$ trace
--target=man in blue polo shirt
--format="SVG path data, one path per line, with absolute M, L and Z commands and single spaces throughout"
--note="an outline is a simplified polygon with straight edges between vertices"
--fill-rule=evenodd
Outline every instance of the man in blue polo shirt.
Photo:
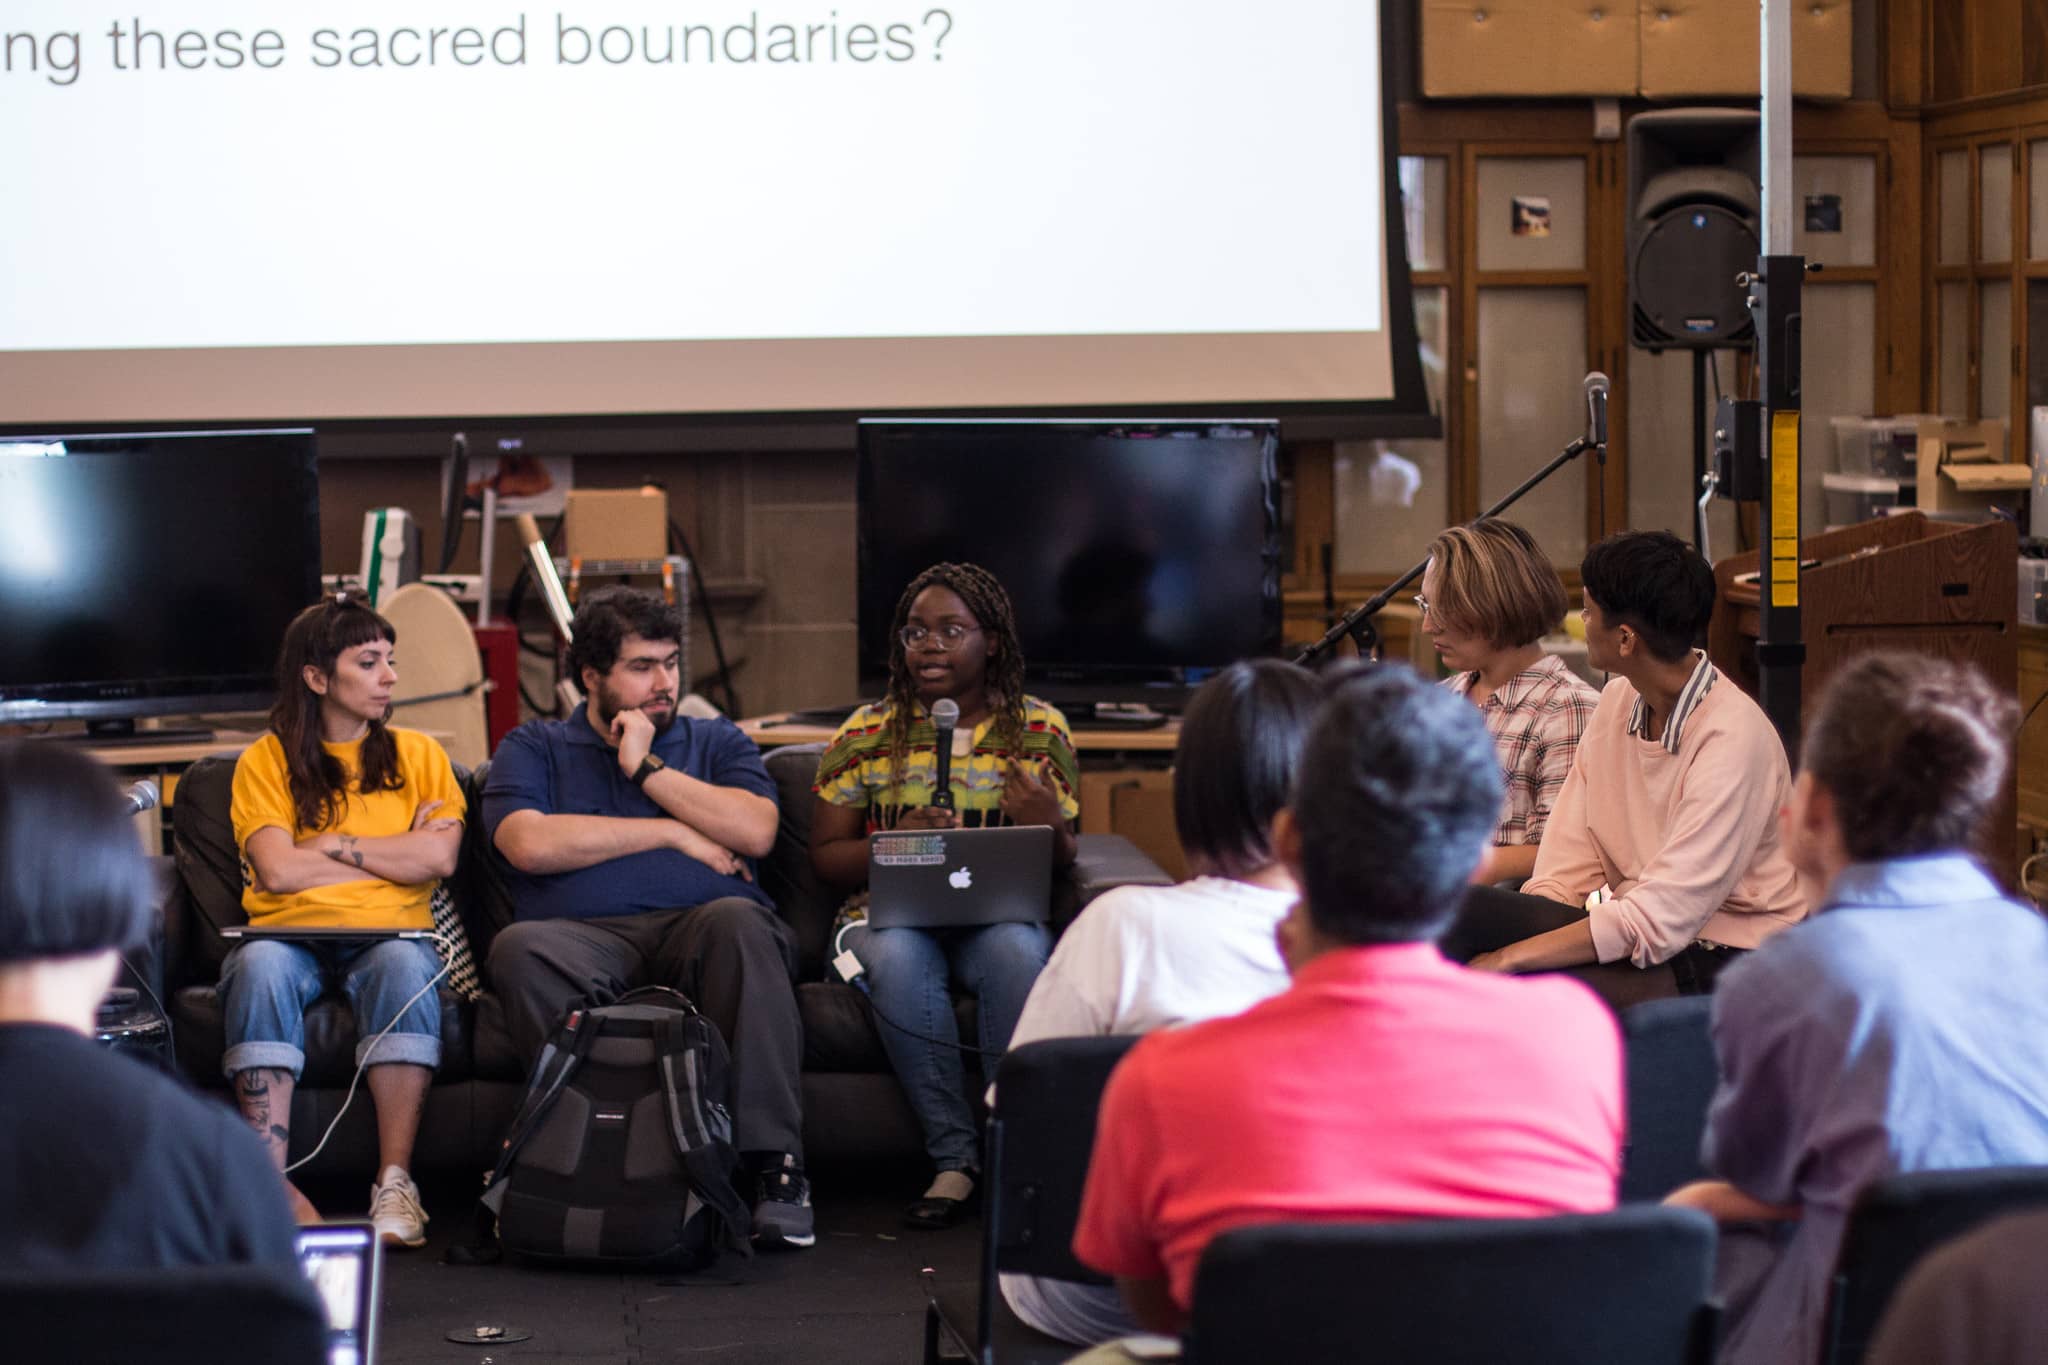
M 754 881 L 752 861 L 771 849 L 779 822 L 773 785 L 754 745 L 728 720 L 692 720 L 676 714 L 682 614 L 652 593 L 612 587 L 586 597 L 573 619 L 570 662 L 588 697 L 565 721 L 533 720 L 507 735 L 494 755 L 482 803 L 484 827 L 503 864 L 517 919 L 492 943 L 487 970 L 516 1044 L 533 1057 L 568 1007 L 612 998 L 642 984 L 680 988 L 720 1028 L 731 1050 L 735 1143 L 759 1180 L 753 1236 L 764 1247 L 811 1246 L 816 1239 L 801 1155 L 800 1075 L 802 1034 L 793 987 L 794 955 L 790 933 Z

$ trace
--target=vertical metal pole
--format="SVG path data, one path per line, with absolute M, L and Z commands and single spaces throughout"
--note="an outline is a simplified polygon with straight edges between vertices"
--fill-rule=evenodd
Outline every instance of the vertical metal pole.
M 1708 544 L 1705 503 L 1701 499 L 1707 468 L 1707 418 L 1704 405 L 1708 352 L 1695 348 L 1692 352 L 1692 403 L 1693 451 L 1690 501 L 1694 504 L 1693 535 L 1695 547 L 1704 555 Z
M 1796 760 L 1801 710 L 1801 674 L 1805 657 L 1800 618 L 1799 536 L 1800 526 L 1801 292 L 1805 263 L 1793 250 L 1790 0 L 1761 0 L 1761 42 L 1763 244 L 1751 293 L 1764 412 L 1765 489 L 1761 504 L 1760 628 L 1757 655 L 1760 703 Z

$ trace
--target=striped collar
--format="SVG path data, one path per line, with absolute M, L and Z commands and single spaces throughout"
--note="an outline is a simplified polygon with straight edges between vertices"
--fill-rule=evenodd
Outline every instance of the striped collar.
M 1683 728 L 1693 712 L 1704 699 L 1719 676 L 1719 672 L 1709 661 L 1704 651 L 1694 650 L 1697 665 L 1678 695 L 1659 742 L 1666 751 L 1674 755 L 1679 752 Z M 1630 712 L 1627 727 L 1627 734 L 1646 737 L 1650 716 L 1650 709 L 1645 699 L 1638 693 Z

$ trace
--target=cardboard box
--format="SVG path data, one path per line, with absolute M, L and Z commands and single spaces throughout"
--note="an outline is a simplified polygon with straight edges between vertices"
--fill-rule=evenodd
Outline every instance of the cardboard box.
M 1760 21 L 1757 0 L 1638 0 L 1640 43 L 1640 94 L 1651 99 L 1710 96 L 1758 96 L 1760 89 Z M 1852 41 L 1851 0 L 1802 0 L 1792 8 L 1792 82 L 1795 95 L 1819 99 L 1848 99 L 1852 92 Z
M 1917 507 L 1932 514 L 1955 513 L 1986 513 L 1998 507 L 2014 510 L 2031 482 L 2031 466 L 2008 461 L 2006 423 L 2001 419 L 1977 422 L 1931 420 L 1921 424 L 1918 443 Z
M 1422 16 L 1422 88 L 1431 97 L 1504 96 L 1630 96 L 1639 85 L 1638 19 L 1630 0 L 1424 0 Z
M 571 489 L 566 500 L 564 553 L 573 560 L 638 560 L 659 558 L 667 553 L 668 507 L 666 492 L 658 487 L 628 489 Z

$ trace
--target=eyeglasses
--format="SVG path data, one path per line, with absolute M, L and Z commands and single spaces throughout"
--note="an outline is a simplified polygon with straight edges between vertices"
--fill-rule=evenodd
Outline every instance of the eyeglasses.
M 961 644 L 970 634 L 979 633 L 980 627 L 949 623 L 934 631 L 922 625 L 913 624 L 904 626 L 899 633 L 899 637 L 906 649 L 915 650 L 930 642 L 935 642 L 941 651 L 950 652 Z
M 1419 593 L 1414 595 L 1411 599 L 1419 614 L 1426 616 L 1431 613 L 1431 604 L 1428 598 Z

